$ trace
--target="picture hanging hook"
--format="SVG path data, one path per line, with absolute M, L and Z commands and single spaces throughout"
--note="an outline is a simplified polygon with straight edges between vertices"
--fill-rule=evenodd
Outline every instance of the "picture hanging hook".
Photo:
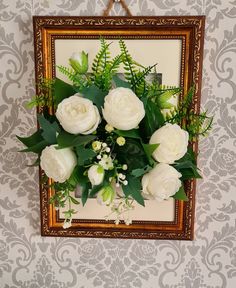
M 120 3 L 125 11 L 126 11 L 127 15 L 131 17 L 132 15 L 128 7 L 125 2 L 125 0 L 110 0 L 108 3 L 108 5 L 106 9 L 104 10 L 103 15 L 103 16 L 107 17 L 108 16 L 111 9 L 114 3 Z

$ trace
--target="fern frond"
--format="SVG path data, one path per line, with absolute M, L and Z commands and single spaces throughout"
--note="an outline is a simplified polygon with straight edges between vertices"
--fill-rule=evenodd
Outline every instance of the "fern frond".
M 138 72 L 136 76 L 135 75 L 135 80 L 131 87 L 135 87 L 134 88 L 138 85 L 143 81 L 145 80 L 145 78 L 157 64 L 154 64 L 154 65 L 146 67 L 143 71 Z
M 70 80 L 73 82 L 77 81 L 76 80 L 76 75 L 75 71 L 71 68 L 66 67 L 61 65 L 58 65 L 57 67 L 60 72 L 64 75 Z
M 95 58 L 92 64 L 92 70 L 95 77 L 99 72 L 102 72 L 108 60 L 110 54 L 109 49 L 109 47 L 111 43 L 107 44 L 103 38 L 100 39 L 101 47 L 99 51 L 95 57 Z
M 134 61 L 135 62 L 132 57 L 129 53 L 125 43 L 121 38 L 119 41 L 119 43 L 121 51 L 124 56 L 123 55 L 123 60 L 124 68 L 127 72 L 123 73 L 125 74 L 125 77 L 131 84 L 132 85 L 136 79 L 135 75 L 138 71 L 135 67 Z

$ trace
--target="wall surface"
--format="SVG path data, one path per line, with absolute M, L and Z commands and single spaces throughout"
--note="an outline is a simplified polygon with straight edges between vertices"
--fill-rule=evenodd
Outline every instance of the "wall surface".
M 101 15 L 108 0 L 47 0 L 0 0 L 0 86 L 1 90 L 0 107 L 0 240 L 0 288 L 7 288 L 59 288 L 68 287 L 85 288 L 96 287 L 115 288 L 142 287 L 146 288 L 169 287 L 223 287 L 232 288 L 236 287 L 236 178 L 236 55 L 236 0 L 125 0 L 134 15 L 207 15 L 203 73 L 202 106 L 215 115 L 214 129 L 208 138 L 201 141 L 200 148 L 199 164 L 205 179 L 198 182 L 196 214 L 195 241 L 191 242 L 181 241 L 156 241 L 54 238 L 44 238 L 40 237 L 39 198 L 37 176 L 38 170 L 26 167 L 32 160 L 29 156 L 15 152 L 22 146 L 16 141 L 15 134 L 25 135 L 35 131 L 35 111 L 26 110 L 24 105 L 34 93 L 34 71 L 32 21 L 32 15 Z M 124 15 L 120 5 L 116 4 L 111 15 Z

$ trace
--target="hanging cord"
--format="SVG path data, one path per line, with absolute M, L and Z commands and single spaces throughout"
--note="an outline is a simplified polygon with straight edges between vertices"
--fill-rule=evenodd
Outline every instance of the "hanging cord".
M 111 9 L 114 3 L 120 3 L 125 11 L 126 11 L 127 15 L 131 17 L 132 15 L 128 7 L 124 1 L 125 0 L 110 0 L 108 3 L 108 5 L 106 9 L 104 10 L 103 15 L 103 16 L 107 17 L 108 16 Z

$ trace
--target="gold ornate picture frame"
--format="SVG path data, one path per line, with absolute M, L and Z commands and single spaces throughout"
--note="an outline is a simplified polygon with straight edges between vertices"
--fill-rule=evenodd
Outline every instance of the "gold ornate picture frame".
M 137 58 L 142 60 L 153 59 L 152 64 L 158 62 L 157 69 L 164 75 L 163 84 L 181 86 L 183 91 L 178 101 L 182 101 L 184 96 L 191 86 L 196 86 L 192 104 L 195 112 L 199 112 L 200 106 L 201 76 L 203 53 L 204 27 L 205 16 L 172 16 L 150 17 L 82 17 L 52 16 L 35 16 L 33 20 L 34 24 L 35 56 L 35 63 L 36 83 L 43 78 L 51 79 L 57 76 L 56 66 L 69 58 L 71 52 L 75 49 L 85 50 L 92 54 L 94 49 L 99 49 L 96 44 L 101 36 L 115 43 L 120 38 L 124 39 L 131 48 L 133 54 L 137 49 Z M 102 216 L 106 215 L 106 208 L 98 208 L 95 199 L 91 199 L 86 211 L 96 211 L 96 215 L 86 214 L 85 210 L 79 213 L 69 229 L 62 229 L 63 220 L 61 211 L 55 211 L 48 201 L 54 192 L 48 185 L 40 184 L 41 216 L 41 232 L 43 236 L 97 237 L 155 239 L 171 239 L 192 240 L 194 229 L 194 215 L 196 184 L 193 180 L 185 182 L 185 190 L 189 200 L 186 202 L 174 200 L 170 203 L 156 204 L 146 201 L 146 207 L 136 212 L 133 223 L 129 225 L 121 224 L 115 226 L 114 221 L 105 221 Z M 197 142 L 192 145 L 193 150 L 197 153 Z M 174 73 L 170 78 L 166 77 L 170 70 Z M 40 169 L 40 183 L 43 175 Z M 37 86 L 37 94 L 41 88 Z

